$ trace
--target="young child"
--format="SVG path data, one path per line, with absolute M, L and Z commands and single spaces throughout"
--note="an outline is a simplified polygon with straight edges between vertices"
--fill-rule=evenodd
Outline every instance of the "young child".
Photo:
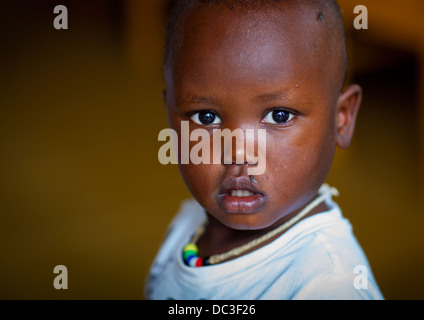
M 151 268 L 146 285 L 146 298 L 154 299 L 383 299 L 366 258 L 352 233 L 351 226 L 331 197 L 338 191 L 324 184 L 332 163 L 336 146 L 346 149 L 350 144 L 361 99 L 361 88 L 356 85 L 344 86 L 347 69 L 347 53 L 342 19 L 336 1 L 326 0 L 263 0 L 186 0 L 176 2 L 169 23 L 164 64 L 167 112 L 171 128 L 180 133 L 182 121 L 190 121 L 189 130 L 204 129 L 212 137 L 215 129 L 229 130 L 266 129 L 266 171 L 261 175 L 249 175 L 248 170 L 258 164 L 247 161 L 240 163 L 235 160 L 238 154 L 244 154 L 244 146 L 234 144 L 231 150 L 233 161 L 219 164 L 178 164 L 184 180 L 195 200 L 183 202 L 180 211 L 171 224 L 163 244 Z

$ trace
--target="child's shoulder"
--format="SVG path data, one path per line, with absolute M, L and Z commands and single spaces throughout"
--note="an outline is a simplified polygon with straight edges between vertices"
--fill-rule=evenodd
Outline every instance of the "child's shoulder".
M 206 217 L 204 210 L 197 201 L 191 199 L 183 200 L 175 216 L 169 225 L 168 229 L 168 233 L 172 232 L 172 230 L 177 229 L 184 229 L 193 228 L 192 232 L 200 225 L 205 221 Z
M 298 243 L 293 243 L 291 250 L 295 251 L 296 258 L 292 265 L 293 274 L 297 274 L 293 299 L 383 299 L 373 276 L 368 260 L 354 234 L 350 222 L 343 217 L 339 207 L 335 205 L 329 212 L 305 220 L 305 225 L 300 227 L 305 229 L 299 233 Z M 366 278 L 366 286 L 354 286 L 358 281 L 362 281 Z M 365 272 L 364 275 L 358 271 Z
M 203 224 L 206 218 L 206 215 L 203 209 L 198 202 L 192 199 L 185 199 L 181 204 L 176 214 L 169 224 L 167 228 L 161 248 L 156 259 L 160 260 L 178 249 L 179 246 L 188 241 L 198 227 Z

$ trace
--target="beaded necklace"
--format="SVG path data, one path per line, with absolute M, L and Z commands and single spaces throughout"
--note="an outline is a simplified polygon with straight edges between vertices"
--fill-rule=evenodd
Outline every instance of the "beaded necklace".
M 337 196 L 339 195 L 338 190 L 325 184 L 323 184 L 319 190 L 319 196 L 312 201 L 302 210 L 295 216 L 283 224 L 266 234 L 243 245 L 227 252 L 206 257 L 199 257 L 198 252 L 197 242 L 204 232 L 206 227 L 206 222 L 197 229 L 190 241 L 190 243 L 185 246 L 183 250 L 183 259 L 186 265 L 193 267 L 199 267 L 212 265 L 220 263 L 230 258 L 238 256 L 247 251 L 267 241 L 291 227 L 321 203 L 326 200 L 327 197 L 332 195 Z

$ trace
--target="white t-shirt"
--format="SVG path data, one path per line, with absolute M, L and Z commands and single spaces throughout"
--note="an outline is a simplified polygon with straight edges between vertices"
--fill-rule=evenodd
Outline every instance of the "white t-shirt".
M 156 257 L 147 279 L 145 291 L 147 299 L 162 300 L 174 299 L 179 300 L 249 300 L 264 299 L 269 300 L 308 299 L 332 300 L 349 299 L 384 299 L 377 285 L 366 257 L 352 232 L 350 223 L 343 217 L 339 208 L 329 197 L 325 201 L 330 210 L 301 220 L 274 241 L 250 253 L 224 263 L 203 267 L 191 267 L 184 264 L 182 256 L 183 248 L 189 241 L 194 232 L 206 219 L 205 211 L 197 202 L 190 200 L 183 202 L 180 211 L 171 224 L 163 244 Z

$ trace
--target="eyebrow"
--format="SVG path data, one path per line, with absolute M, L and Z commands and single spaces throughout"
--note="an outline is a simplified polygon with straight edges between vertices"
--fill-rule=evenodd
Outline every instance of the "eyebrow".
M 216 99 L 212 96 L 200 96 L 189 94 L 183 101 L 183 103 L 196 104 L 204 104 L 215 105 L 216 103 Z
M 278 91 L 259 95 L 255 98 L 258 102 L 262 103 L 266 103 L 277 100 L 291 100 L 288 90 L 284 90 L 282 91 Z M 194 104 L 198 104 L 217 105 L 219 101 L 214 97 L 212 96 L 200 96 L 192 94 L 188 94 L 184 100 L 182 101 L 183 103 Z
M 274 92 L 257 96 L 257 100 L 260 102 L 264 103 L 269 102 L 275 100 L 285 100 L 289 98 L 288 96 L 288 92 L 286 91 L 277 91 L 279 92 Z
M 283 101 L 289 103 L 294 103 L 298 104 L 298 103 L 310 105 L 315 103 L 309 99 L 305 100 L 303 98 L 299 97 L 294 98 L 291 91 L 289 89 L 287 90 L 283 89 L 283 91 L 278 91 L 260 95 L 257 98 L 260 103 L 270 103 L 270 102 L 278 100 Z

